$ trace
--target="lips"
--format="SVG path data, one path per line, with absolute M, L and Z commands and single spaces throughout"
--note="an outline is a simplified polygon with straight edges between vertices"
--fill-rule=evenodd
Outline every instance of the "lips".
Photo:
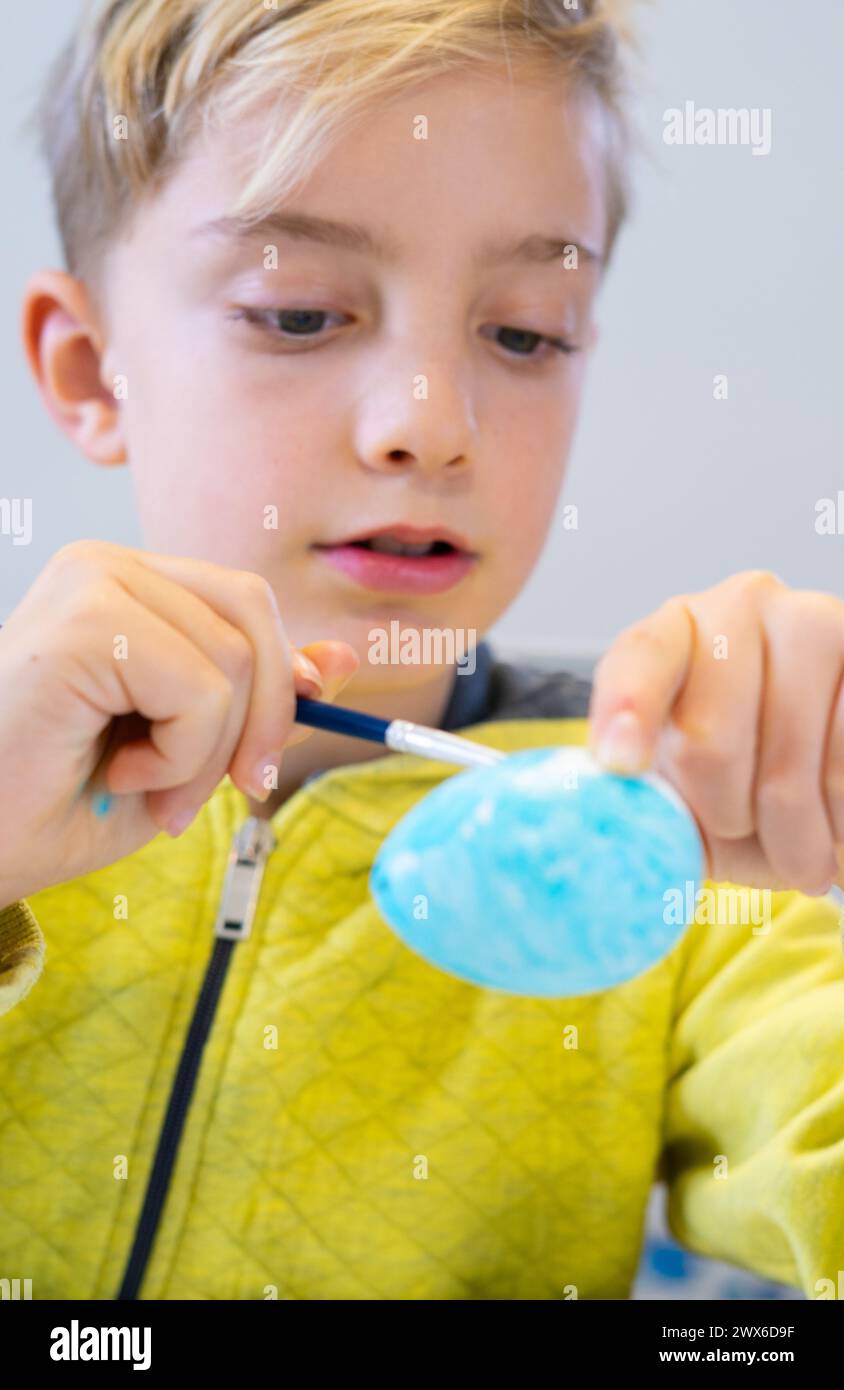
M 338 541 L 313 546 L 320 557 L 360 588 L 398 594 L 436 594 L 452 588 L 473 568 L 478 558 L 462 535 L 446 527 L 434 526 L 424 528 L 399 523 L 350 536 Z M 427 553 L 409 553 L 398 548 L 428 546 Z
M 464 536 L 448 527 L 439 525 L 420 527 L 402 523 L 396 523 L 359 532 L 328 543 L 329 546 L 359 545 L 377 538 L 386 538 L 410 545 L 419 545 L 440 542 L 454 550 L 469 554 L 473 553 L 469 542 Z

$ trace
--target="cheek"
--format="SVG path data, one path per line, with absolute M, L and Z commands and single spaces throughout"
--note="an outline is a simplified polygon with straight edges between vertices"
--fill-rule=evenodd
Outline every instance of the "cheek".
M 509 531 L 511 518 L 517 517 L 525 537 L 542 538 L 546 534 L 566 471 L 576 420 L 576 404 L 573 393 L 564 390 L 550 400 L 549 393 L 526 407 L 522 404 L 509 413 L 497 435 L 498 440 L 495 488 L 497 508 Z
M 201 332 L 191 332 L 183 343 L 176 332 L 162 335 L 160 344 L 151 352 L 139 334 L 123 355 L 128 394 L 120 409 L 140 516 L 145 534 L 184 541 L 184 552 L 206 549 L 230 554 L 239 534 L 246 552 L 254 557 L 256 543 L 278 550 L 279 537 L 312 490 L 314 453 L 322 452 L 318 422 L 326 420 L 326 411 L 303 409 L 300 389 L 294 405 L 283 382 L 267 382 L 259 372 L 204 340 Z M 267 508 L 278 507 L 278 531 L 267 526 Z
M 526 469 L 517 495 L 513 496 L 507 513 L 509 520 L 508 533 L 511 538 L 505 546 L 504 553 L 508 560 L 507 569 L 511 578 L 521 583 L 529 576 L 538 560 L 553 522 L 561 483 L 562 470 L 557 469 L 553 476 L 547 471 L 542 475 L 530 475 Z M 512 540 L 513 536 L 519 537 L 516 545 Z
M 493 566 L 487 570 L 487 580 L 493 580 L 488 596 L 498 605 L 511 601 L 527 582 L 539 559 L 553 520 L 564 469 L 558 465 L 550 466 L 548 456 L 528 455 L 523 451 L 508 462 L 502 470 L 490 495 L 495 519 L 495 536 L 490 557 Z

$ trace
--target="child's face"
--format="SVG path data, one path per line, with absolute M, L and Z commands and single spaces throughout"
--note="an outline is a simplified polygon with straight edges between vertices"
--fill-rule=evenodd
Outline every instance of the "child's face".
M 392 260 L 263 227 L 247 238 L 201 229 L 229 212 L 246 168 L 242 156 L 258 124 L 204 137 L 158 195 L 143 204 L 104 265 L 105 381 L 125 375 L 129 398 L 121 403 L 121 425 L 146 547 L 257 571 L 272 583 L 289 636 L 298 645 L 329 636 L 349 641 L 362 657 L 357 688 L 424 684 L 425 669 L 367 663 L 372 627 L 475 629 L 479 638 L 515 598 L 538 559 L 554 510 L 576 422 L 600 269 L 581 251 L 577 270 L 557 259 L 482 261 L 483 246 L 540 235 L 601 252 L 604 234 L 603 172 L 594 109 L 576 105 L 554 86 L 508 84 L 505 70 L 439 76 L 366 116 L 339 141 L 283 209 L 361 226 L 396 249 Z M 393 592 L 369 588 L 338 569 L 315 546 L 377 531 L 393 522 L 458 531 L 478 558 L 458 582 L 441 592 Z M 579 350 L 567 355 L 530 335 L 561 337 Z M 268 246 L 278 246 L 277 269 L 266 268 Z M 421 115 L 427 120 L 427 139 L 413 138 Z M 277 507 L 277 530 L 264 520 Z

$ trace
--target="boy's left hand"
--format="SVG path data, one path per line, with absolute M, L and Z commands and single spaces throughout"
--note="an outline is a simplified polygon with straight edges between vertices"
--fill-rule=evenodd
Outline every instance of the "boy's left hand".
M 695 816 L 707 856 L 708 878 L 777 890 L 796 889 L 818 896 L 841 878 L 844 859 L 844 602 L 824 592 L 792 590 L 767 571 L 744 571 L 703 592 L 671 598 L 647 618 L 624 630 L 596 667 L 590 709 L 590 747 L 606 768 L 623 773 L 657 771 L 681 793 Z

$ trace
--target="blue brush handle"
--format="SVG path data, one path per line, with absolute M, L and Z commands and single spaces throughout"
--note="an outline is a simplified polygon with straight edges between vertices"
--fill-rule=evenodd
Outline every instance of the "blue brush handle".
M 325 702 L 297 696 L 295 722 L 312 727 L 342 734 L 346 734 L 378 743 L 385 743 L 387 730 L 391 721 Z

